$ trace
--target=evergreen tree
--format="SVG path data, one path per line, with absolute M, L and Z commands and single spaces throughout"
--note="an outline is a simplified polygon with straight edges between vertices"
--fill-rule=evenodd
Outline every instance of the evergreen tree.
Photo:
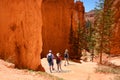
M 86 34 L 87 38 L 86 36 L 87 44 L 87 46 L 92 53 L 93 55 L 94 50 L 94 46 L 95 40 L 93 35 L 94 33 L 94 29 L 91 22 L 88 20 L 86 22 L 86 27 L 87 31 Z
M 78 49 L 78 53 L 80 57 L 82 55 L 80 54 L 82 49 L 87 49 L 88 48 L 87 45 L 87 37 L 86 30 L 85 26 L 81 26 L 80 23 L 80 21 L 78 21 L 78 26 L 77 33 L 77 37 Z
M 100 64 L 102 64 L 102 53 L 105 52 L 109 52 L 110 48 L 110 39 L 111 31 L 112 19 L 113 21 L 112 16 L 112 12 L 110 6 L 108 6 L 108 7 L 105 12 L 104 4 L 105 0 L 99 0 L 99 2 L 96 7 L 96 11 L 95 22 L 94 29 L 95 27 L 95 32 L 96 32 L 94 36 L 96 39 L 96 46 L 95 47 L 98 52 L 99 54 L 100 52 Z M 111 1 L 107 3 L 107 5 L 111 5 L 112 2 Z

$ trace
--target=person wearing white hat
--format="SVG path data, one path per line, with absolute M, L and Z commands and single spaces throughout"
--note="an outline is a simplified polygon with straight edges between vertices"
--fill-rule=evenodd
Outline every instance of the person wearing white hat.
M 58 72 L 61 70 L 62 70 L 61 67 L 61 59 L 62 61 L 60 53 L 57 53 L 56 56 L 56 61 Z
M 54 66 L 53 68 L 54 64 L 53 60 L 54 56 L 52 53 L 52 50 L 49 50 L 49 53 L 47 55 L 47 60 L 49 65 L 49 69 L 51 73 L 53 69 L 54 71 Z

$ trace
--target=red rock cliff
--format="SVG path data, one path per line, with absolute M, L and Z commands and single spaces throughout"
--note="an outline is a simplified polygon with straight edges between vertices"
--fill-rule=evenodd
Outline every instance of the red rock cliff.
M 42 39 L 41 32 L 42 26 L 41 9 L 41 2 L 42 0 L 6 0 L 0 0 L 0 36 L 0 57 L 4 59 L 5 60 L 15 63 L 16 67 L 21 68 L 26 68 L 36 70 L 44 70 L 41 65 L 40 58 L 40 54 L 42 50 Z
M 112 42 L 111 53 L 114 54 L 120 54 L 120 31 L 119 33 L 120 29 L 120 0 L 113 0 L 113 3 L 112 8 L 114 12 L 113 11 L 114 15 L 114 19 L 113 17 L 114 21 L 114 27 L 113 30 L 114 28 L 113 34 L 113 38 Z
M 42 7 L 43 26 L 42 30 L 43 42 L 43 48 L 42 57 L 46 57 L 46 53 L 47 54 L 49 49 L 51 49 L 55 55 L 58 51 L 59 52 L 63 54 L 64 50 L 67 48 L 69 48 L 69 43 L 68 45 L 69 40 L 68 37 L 69 39 L 69 34 L 71 23 L 71 19 L 72 7 L 74 4 L 74 0 L 43 0 Z
M 83 27 L 85 26 L 85 19 L 84 14 L 85 16 L 85 11 L 83 3 L 84 2 L 78 1 L 74 3 L 73 16 L 73 21 L 72 19 L 73 24 L 73 28 L 75 32 L 78 28 L 78 24 L 80 21 L 80 26 Z
M 84 14 L 85 16 L 85 11 L 83 3 L 84 2 L 78 1 L 75 3 L 75 8 L 77 16 L 78 16 L 78 20 L 80 21 L 80 26 L 83 27 L 85 26 L 85 21 Z

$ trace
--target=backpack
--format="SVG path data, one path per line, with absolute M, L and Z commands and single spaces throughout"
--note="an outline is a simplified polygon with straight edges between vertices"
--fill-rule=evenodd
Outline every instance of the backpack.
M 48 56 L 47 60 L 49 61 L 47 62 L 52 62 L 52 55 L 51 55 L 49 56 Z

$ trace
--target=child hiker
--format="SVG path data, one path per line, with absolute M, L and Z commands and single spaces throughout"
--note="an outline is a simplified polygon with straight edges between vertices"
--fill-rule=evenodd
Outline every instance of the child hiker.
M 60 53 L 57 53 L 56 56 L 56 61 L 58 73 L 59 72 L 62 70 L 61 67 L 61 59 L 62 61 Z

